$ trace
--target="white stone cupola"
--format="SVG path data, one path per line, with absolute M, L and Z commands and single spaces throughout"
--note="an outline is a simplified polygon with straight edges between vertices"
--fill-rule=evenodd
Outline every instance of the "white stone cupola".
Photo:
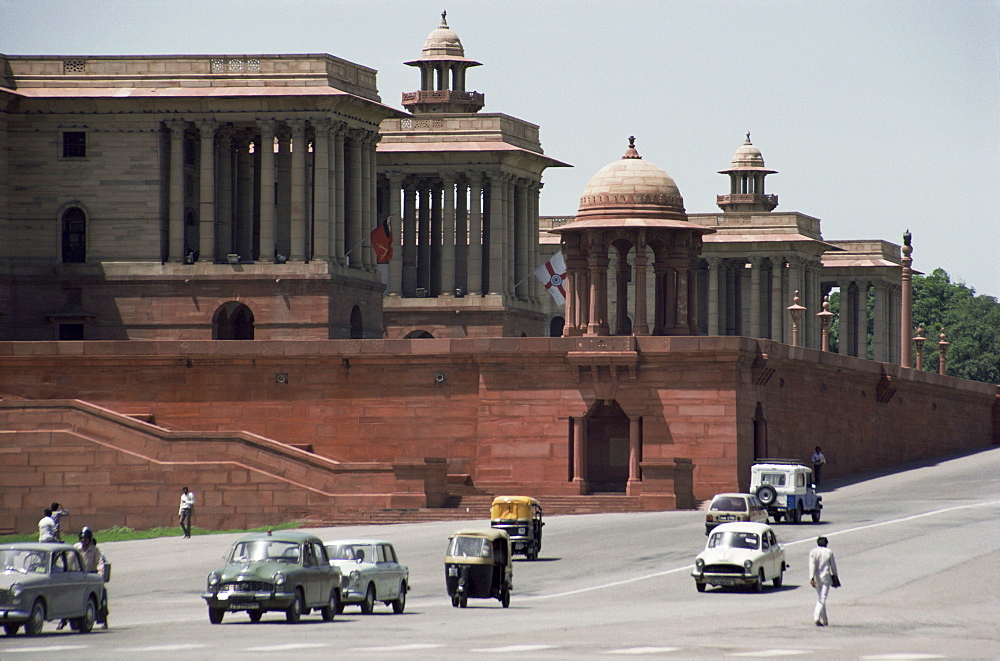
M 413 114 L 442 113 L 476 113 L 484 107 L 484 94 L 466 91 L 466 69 L 482 64 L 465 57 L 464 49 L 457 35 L 447 24 L 446 12 L 442 12 L 440 25 L 427 36 L 420 58 L 404 63 L 410 66 L 419 68 L 421 72 L 420 91 L 403 94 L 402 105 Z
M 729 169 L 718 171 L 722 174 L 728 174 L 730 178 L 730 194 L 717 196 L 717 205 L 726 212 L 772 211 L 778 204 L 778 196 L 765 194 L 765 177 L 776 172 L 765 167 L 764 160 L 759 149 L 751 143 L 749 131 L 747 132 L 745 142 L 736 150 Z

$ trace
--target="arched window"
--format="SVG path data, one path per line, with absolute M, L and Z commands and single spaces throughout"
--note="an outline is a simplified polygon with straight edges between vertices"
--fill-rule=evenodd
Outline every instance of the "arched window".
M 426 331 L 422 330 L 414 330 L 407 334 L 403 339 L 432 339 L 433 335 Z
M 250 309 L 242 303 L 231 301 L 219 307 L 213 316 L 213 340 L 254 340 L 254 316 Z
M 556 316 L 550 321 L 549 328 L 549 337 L 562 337 L 565 324 L 565 319 L 561 316 Z
M 62 214 L 62 263 L 84 263 L 86 259 L 86 217 L 82 209 L 78 207 L 70 207 Z
M 352 309 L 350 319 L 350 339 L 363 339 L 363 324 L 362 315 L 359 307 L 355 305 Z

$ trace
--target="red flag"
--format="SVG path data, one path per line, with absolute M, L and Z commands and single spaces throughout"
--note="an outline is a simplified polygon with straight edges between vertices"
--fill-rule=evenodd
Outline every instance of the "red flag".
M 389 263 L 393 256 L 393 244 L 392 233 L 388 216 L 384 221 L 373 229 L 370 235 L 371 243 L 376 255 L 377 263 L 382 264 Z

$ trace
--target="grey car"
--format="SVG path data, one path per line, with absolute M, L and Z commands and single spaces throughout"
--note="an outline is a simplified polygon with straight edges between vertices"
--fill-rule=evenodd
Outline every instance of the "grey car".
M 343 539 L 324 542 L 332 564 L 340 568 L 344 578 L 341 608 L 346 604 L 358 604 L 363 614 L 371 614 L 377 600 L 392 607 L 394 613 L 400 613 L 404 611 L 409 582 L 408 568 L 399 562 L 392 544 L 384 540 L 372 539 Z
M 79 550 L 68 544 L 40 543 L 12 543 L 0 545 L 0 566 L 4 570 L 0 579 L 0 620 L 7 635 L 14 635 L 23 626 L 26 635 L 39 635 L 46 620 L 68 620 L 72 629 L 84 633 L 90 632 L 94 626 L 103 592 L 103 579 L 99 574 L 87 572 Z

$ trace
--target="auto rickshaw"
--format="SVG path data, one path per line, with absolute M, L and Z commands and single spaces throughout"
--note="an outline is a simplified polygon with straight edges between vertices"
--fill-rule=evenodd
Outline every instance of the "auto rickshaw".
M 541 548 L 543 522 L 541 505 L 536 499 L 524 496 L 496 496 L 491 504 L 491 526 L 506 531 L 510 537 L 514 553 L 523 554 L 530 560 L 536 560 Z
M 504 530 L 490 529 L 486 530 L 463 530 L 453 533 L 449 538 L 445 559 L 445 574 L 447 591 L 454 607 L 466 608 L 468 598 L 497 598 L 505 608 L 509 607 L 512 584 L 513 566 L 510 539 Z

